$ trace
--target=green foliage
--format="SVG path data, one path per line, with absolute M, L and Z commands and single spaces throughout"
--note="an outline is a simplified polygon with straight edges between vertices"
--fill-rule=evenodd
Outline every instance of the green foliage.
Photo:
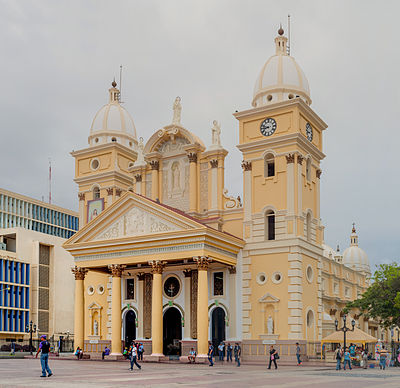
M 371 280 L 373 281 L 371 285 L 362 296 L 360 299 L 351 302 L 346 305 L 346 311 L 356 308 L 361 311 L 363 315 L 370 317 L 378 321 L 384 327 L 400 326 L 400 266 L 396 263 L 390 264 L 380 264 Z

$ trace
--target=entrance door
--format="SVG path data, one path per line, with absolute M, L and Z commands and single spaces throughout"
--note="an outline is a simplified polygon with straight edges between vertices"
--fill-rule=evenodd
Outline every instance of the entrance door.
M 125 346 L 130 346 L 132 342 L 136 339 L 136 315 L 134 311 L 130 310 L 126 313 L 125 318 Z
M 163 351 L 165 355 L 176 356 L 181 356 L 181 346 L 180 341 L 182 338 L 182 329 L 181 314 L 179 310 L 174 307 L 169 307 L 165 312 L 163 318 Z
M 214 354 L 217 355 L 218 353 L 218 345 L 226 339 L 225 330 L 225 312 L 221 307 L 217 307 L 213 310 L 212 315 L 212 341 L 214 348 Z M 225 352 L 225 347 L 224 350 Z

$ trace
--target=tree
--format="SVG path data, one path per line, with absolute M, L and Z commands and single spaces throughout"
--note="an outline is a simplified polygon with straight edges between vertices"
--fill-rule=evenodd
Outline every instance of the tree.
M 400 327 L 400 266 L 396 263 L 390 264 L 380 264 L 371 280 L 373 281 L 369 288 L 363 294 L 360 299 L 350 302 L 346 305 L 345 312 L 355 308 L 359 309 L 364 316 L 370 317 L 378 321 L 382 327 L 389 328 L 395 326 Z

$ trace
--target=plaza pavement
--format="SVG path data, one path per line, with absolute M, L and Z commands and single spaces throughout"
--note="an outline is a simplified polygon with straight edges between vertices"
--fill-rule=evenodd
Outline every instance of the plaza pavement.
M 373 386 L 386 387 L 400 387 L 400 368 L 391 368 L 385 371 L 356 369 L 338 372 L 330 368 L 294 366 L 283 366 L 277 370 L 267 370 L 265 366 L 255 365 L 242 365 L 239 369 L 233 365 L 221 365 L 217 363 L 213 368 L 206 365 L 170 364 L 156 364 L 144 363 L 141 370 L 129 371 L 129 362 L 60 360 L 50 360 L 50 366 L 54 374 L 49 378 L 40 378 L 41 371 L 39 359 L 0 359 L 0 387 L 109 387 L 121 387 L 125 386 L 161 388 L 190 387 L 226 387 L 230 388 L 243 387 L 322 387 L 326 388 L 342 386 L 348 388 L 369 387 Z

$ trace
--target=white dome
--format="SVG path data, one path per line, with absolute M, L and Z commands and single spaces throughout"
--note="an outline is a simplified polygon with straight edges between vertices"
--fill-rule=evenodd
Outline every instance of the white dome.
M 370 268 L 369 260 L 367 255 L 364 250 L 360 249 L 358 245 L 358 236 L 357 236 L 354 224 L 350 238 L 351 240 L 351 245 L 344 251 L 343 256 L 343 264 L 347 266 L 356 270 L 364 272 L 371 273 Z
M 113 81 L 113 87 L 109 89 L 110 97 L 109 103 L 103 106 L 96 114 L 93 120 L 90 131 L 89 142 L 90 145 L 95 145 L 112 142 L 117 142 L 129 147 L 132 148 L 137 144 L 137 140 L 136 129 L 132 118 L 128 112 L 120 105 L 119 98 L 119 90 L 115 88 L 116 84 Z
M 265 105 L 292 99 L 298 97 L 310 105 L 311 101 L 308 81 L 304 73 L 293 57 L 287 54 L 287 38 L 283 36 L 283 31 L 281 28 L 278 33 L 282 36 L 275 37 L 276 51 L 276 55 L 269 58 L 262 68 L 255 85 L 252 104 L 255 107 L 263 106 Z

